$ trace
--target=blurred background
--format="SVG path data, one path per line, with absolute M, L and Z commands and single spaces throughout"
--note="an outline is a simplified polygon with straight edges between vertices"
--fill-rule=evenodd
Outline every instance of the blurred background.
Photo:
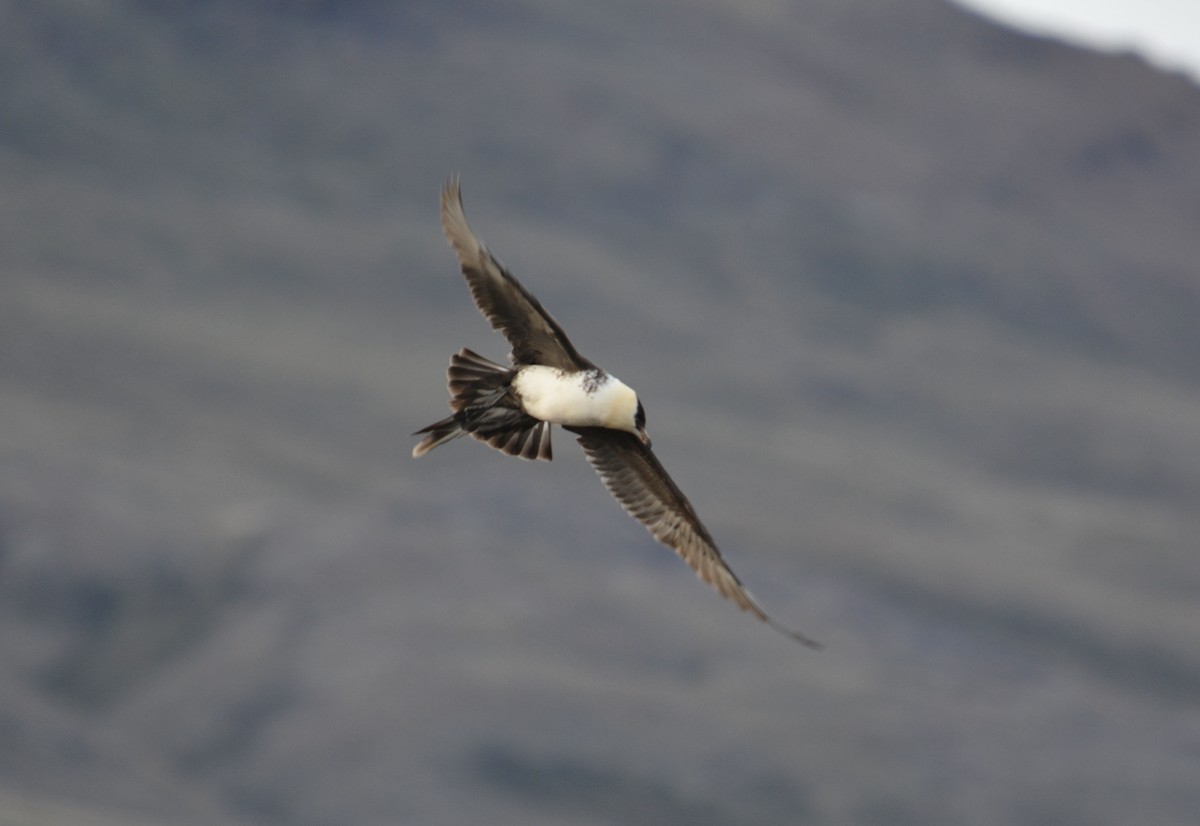
M 0 824 L 98 825 L 283 824 L 1194 824 L 1200 801 L 1200 96 L 1196 82 L 1131 54 L 1104 54 L 1017 31 L 942 0 L 729 0 L 587 3 L 10 0 L 0 7 Z M 461 345 L 500 360 L 509 349 L 475 310 L 438 225 L 437 190 L 456 171 L 474 228 L 559 319 L 582 351 L 641 392 L 656 449 L 744 579 L 778 617 L 827 643 L 814 654 L 736 612 L 619 510 L 567 434 L 557 431 L 553 464 L 519 462 L 465 439 L 414 462 L 410 432 L 446 414 L 445 364 Z

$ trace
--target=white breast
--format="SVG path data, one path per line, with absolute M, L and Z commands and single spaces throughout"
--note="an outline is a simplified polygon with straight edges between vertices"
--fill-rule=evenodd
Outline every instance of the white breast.
M 562 425 L 620 427 L 624 429 L 624 418 L 632 419 L 632 414 L 625 409 L 631 404 L 636 409 L 636 396 L 633 391 L 614 377 L 602 373 L 598 382 L 590 371 L 569 372 L 542 365 L 530 365 L 522 368 L 512 381 L 512 387 L 521 401 L 524 411 L 535 418 Z

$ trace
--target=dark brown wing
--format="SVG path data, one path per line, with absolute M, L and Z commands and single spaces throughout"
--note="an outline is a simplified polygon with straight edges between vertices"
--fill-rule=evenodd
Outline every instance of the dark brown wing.
M 514 360 L 519 364 L 540 364 L 567 370 L 591 369 L 595 366 L 577 352 L 562 329 L 532 294 L 487 251 L 470 229 L 463 210 L 459 182 L 455 176 L 444 187 L 441 194 L 441 222 L 446 236 L 458 256 L 475 303 L 496 330 L 504 334 L 510 343 Z
M 698 577 L 735 605 L 797 641 L 814 648 L 822 647 L 816 641 L 775 621 L 748 591 L 724 560 L 715 543 L 688 500 L 672 480 L 650 449 L 632 434 L 603 428 L 584 428 L 566 427 L 577 435 L 588 459 L 609 490 L 629 514 L 647 528 L 658 541 L 674 550 L 696 573 Z

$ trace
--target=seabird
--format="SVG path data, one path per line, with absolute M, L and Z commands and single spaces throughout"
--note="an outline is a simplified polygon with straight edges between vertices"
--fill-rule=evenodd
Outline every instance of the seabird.
M 510 366 L 499 365 L 465 348 L 451 357 L 448 378 L 452 415 L 414 433 L 425 437 L 412 449 L 414 458 L 466 433 L 506 454 L 530 460 L 552 460 L 551 424 L 557 424 L 576 435 L 588 460 L 616 500 L 661 543 L 676 552 L 700 578 L 727 599 L 775 629 L 809 647 L 820 648 L 820 643 L 775 621 L 745 587 L 726 562 L 692 506 L 651 451 L 643 405 L 631 388 L 581 355 L 571 343 L 561 327 L 530 292 L 484 247 L 469 227 L 463 209 L 458 179 L 454 176 L 441 191 L 441 222 L 445 235 L 456 252 L 475 303 L 494 328 L 506 336 L 511 346 Z

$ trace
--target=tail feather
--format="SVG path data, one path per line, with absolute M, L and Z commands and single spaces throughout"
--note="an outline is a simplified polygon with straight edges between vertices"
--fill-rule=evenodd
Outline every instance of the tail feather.
M 547 422 L 530 419 L 534 423 L 531 427 L 522 424 L 506 429 L 500 429 L 490 432 L 474 432 L 473 436 L 506 454 L 529 460 L 537 460 L 552 461 L 551 425 Z
M 466 348 L 462 348 L 458 353 L 451 357 L 450 366 L 447 372 L 448 384 L 451 395 L 451 408 L 456 412 L 482 404 L 492 407 L 507 391 L 508 382 L 511 378 L 511 370 L 487 359 Z
M 456 416 L 451 416 L 417 431 L 412 435 L 429 434 L 414 447 L 412 452 L 413 458 L 419 458 L 435 448 L 466 433 Z
M 466 433 L 506 454 L 530 460 L 552 460 L 551 424 L 531 417 L 523 411 L 508 389 L 514 372 L 509 368 L 491 361 L 464 347 L 452 357 L 447 374 L 453 415 L 418 431 L 413 435 L 428 434 L 413 448 L 413 457 L 420 457 L 437 447 Z

